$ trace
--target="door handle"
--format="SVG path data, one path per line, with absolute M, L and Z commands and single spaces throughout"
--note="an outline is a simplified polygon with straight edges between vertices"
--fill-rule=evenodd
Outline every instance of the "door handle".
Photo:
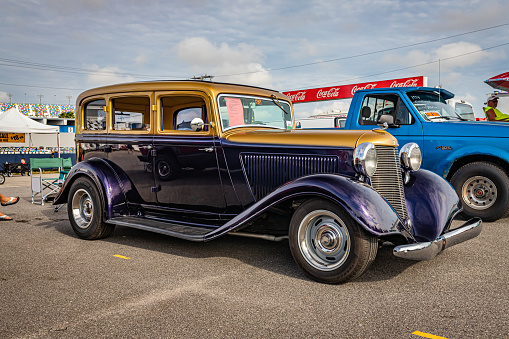
M 214 148 L 213 147 L 209 147 L 207 148 L 202 148 L 198 150 L 208 152 L 213 152 L 214 150 Z

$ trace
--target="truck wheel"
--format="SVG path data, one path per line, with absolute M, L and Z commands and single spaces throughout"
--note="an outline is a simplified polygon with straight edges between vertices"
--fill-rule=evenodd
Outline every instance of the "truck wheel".
M 296 262 L 311 278 L 321 282 L 334 284 L 352 280 L 362 275 L 375 259 L 378 248 L 378 241 L 376 237 L 368 233 L 341 208 L 334 203 L 321 199 L 311 199 L 301 204 L 294 214 L 290 223 L 289 236 L 290 250 Z
M 115 226 L 104 222 L 103 215 L 103 207 L 97 187 L 89 178 L 78 178 L 72 185 L 68 197 L 68 214 L 71 225 L 74 231 L 80 238 L 90 240 L 103 238 L 109 236 L 113 231 Z
M 480 217 L 485 221 L 494 221 L 499 219 L 508 215 L 509 211 L 509 179 L 504 170 L 493 164 L 485 162 L 475 162 L 463 166 L 452 176 L 451 183 L 461 200 L 463 207 L 462 215 L 466 218 L 471 218 L 476 216 Z

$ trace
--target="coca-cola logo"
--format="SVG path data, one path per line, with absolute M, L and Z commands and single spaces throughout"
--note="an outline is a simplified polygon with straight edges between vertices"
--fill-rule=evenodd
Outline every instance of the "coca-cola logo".
M 306 91 L 302 91 L 292 94 L 288 93 L 287 95 L 290 99 L 293 102 L 300 101 L 304 101 L 306 96 Z
M 324 90 L 320 89 L 317 93 L 316 97 L 318 98 L 316 99 L 327 98 L 337 98 L 339 95 L 340 86 L 336 88 L 331 88 L 328 90 Z
M 403 82 L 398 83 L 397 81 L 392 82 L 390 86 L 391 88 L 396 87 L 414 87 L 418 86 L 418 83 L 419 79 L 410 79 Z
M 368 89 L 372 89 L 376 87 L 378 85 L 376 84 L 371 83 L 363 86 L 359 86 L 355 85 L 352 89 L 351 93 L 352 97 L 356 91 L 361 90 Z

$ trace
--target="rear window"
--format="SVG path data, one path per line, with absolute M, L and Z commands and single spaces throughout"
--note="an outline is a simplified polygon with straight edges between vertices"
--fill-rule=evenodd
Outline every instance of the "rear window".
M 106 130 L 106 113 L 104 109 L 106 105 L 106 101 L 103 99 L 99 99 L 86 103 L 84 107 L 84 129 L 93 131 L 98 130 Z

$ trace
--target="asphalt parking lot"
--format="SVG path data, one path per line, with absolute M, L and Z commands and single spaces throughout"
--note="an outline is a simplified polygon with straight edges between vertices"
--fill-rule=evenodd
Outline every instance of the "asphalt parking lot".
M 55 214 L 52 205 L 31 205 L 30 200 L 30 177 L 13 176 L 0 186 L 0 194 L 21 196 L 21 201 L 14 206 L 0 207 L 0 211 L 13 217 L 14 221 L 0 221 L 0 338 L 105 338 L 138 337 L 163 338 L 183 337 L 188 338 L 306 338 L 310 337 L 341 338 L 505 338 L 509 335 L 508 244 L 509 219 L 485 224 L 481 235 L 475 239 L 448 249 L 430 262 L 414 262 L 394 257 L 389 246 L 382 246 L 372 267 L 357 281 L 341 285 L 326 285 L 309 280 L 294 262 L 287 243 L 229 236 L 207 243 L 195 243 L 119 226 L 110 238 L 93 241 L 78 240 L 69 225 L 66 208 Z

